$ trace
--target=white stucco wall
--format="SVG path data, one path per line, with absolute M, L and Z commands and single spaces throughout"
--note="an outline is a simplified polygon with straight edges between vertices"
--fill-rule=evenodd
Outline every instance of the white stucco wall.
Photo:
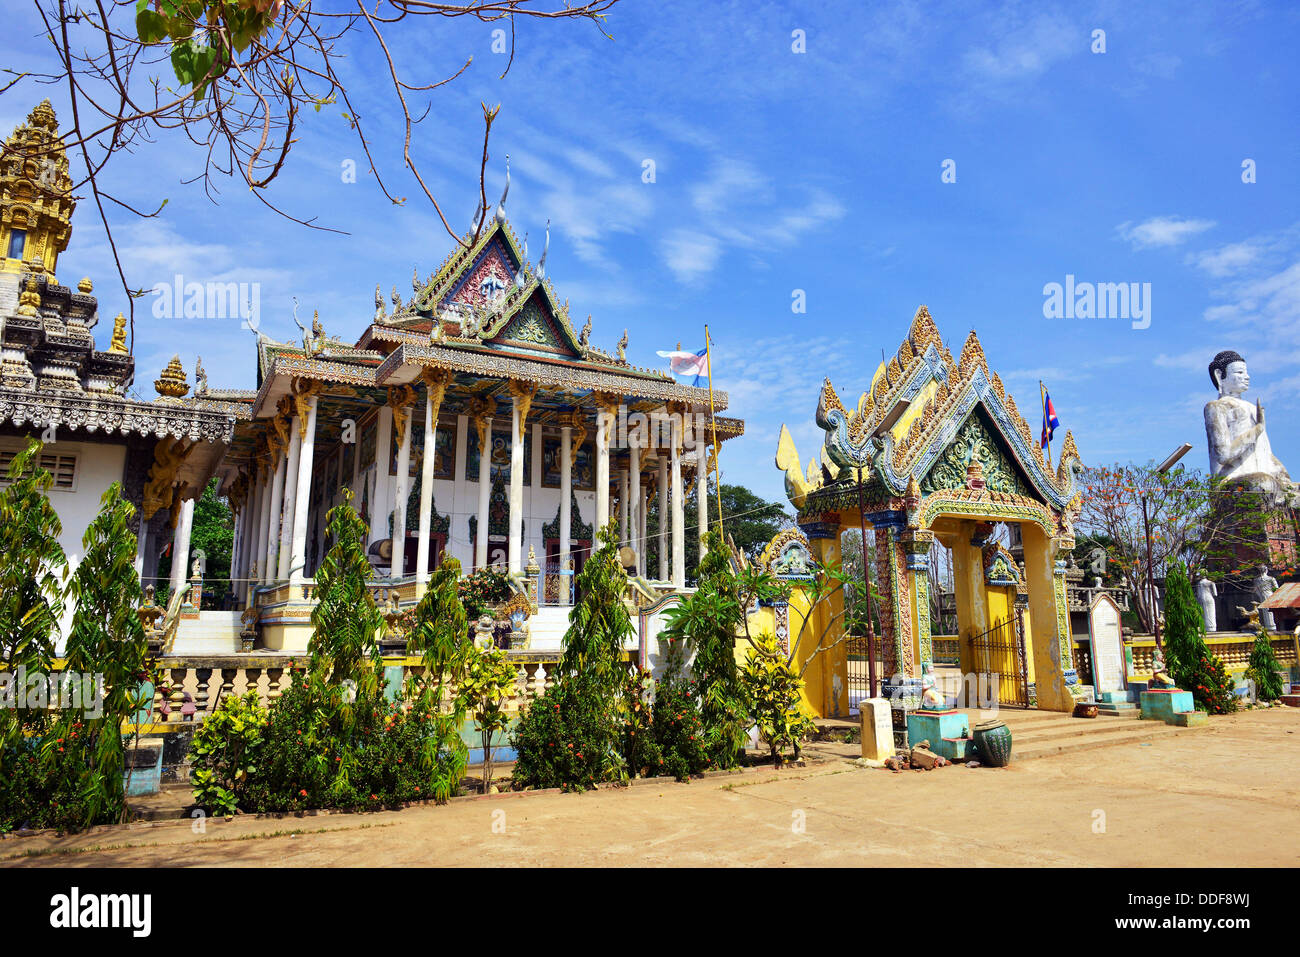
M 99 511 L 101 498 L 111 483 L 122 480 L 126 454 L 126 446 L 100 443 L 77 442 L 61 439 L 46 445 L 46 452 L 77 455 L 75 489 L 69 490 L 52 487 L 48 494 L 49 501 L 59 517 L 62 528 L 59 541 L 67 557 L 69 580 L 84 554 L 83 538 L 88 527 Z M 74 609 L 69 602 L 60 621 L 59 652 L 63 650 L 63 639 L 70 627 Z M 27 438 L 5 437 L 0 440 L 8 448 L 23 448 Z

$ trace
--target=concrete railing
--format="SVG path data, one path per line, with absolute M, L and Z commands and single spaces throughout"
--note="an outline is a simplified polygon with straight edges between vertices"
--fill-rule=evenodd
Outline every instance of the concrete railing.
M 1257 638 L 1254 633 L 1237 633 L 1227 634 L 1215 633 L 1206 637 L 1206 642 L 1211 651 L 1222 663 L 1229 673 L 1242 673 L 1248 668 L 1251 650 Z M 1126 646 L 1131 650 L 1133 667 L 1130 679 L 1141 681 L 1150 678 L 1155 647 L 1155 636 L 1136 636 L 1126 641 Z M 1300 667 L 1300 651 L 1295 637 L 1274 632 L 1271 641 L 1274 652 L 1280 664 L 1294 671 Z
M 308 655 L 243 654 L 236 656 L 166 658 L 158 661 L 161 680 L 155 691 L 149 714 L 138 716 L 142 725 L 178 725 L 201 721 L 227 697 L 256 690 L 262 704 L 268 708 L 291 686 L 293 669 L 306 667 Z M 506 709 L 517 712 L 554 685 L 560 660 L 559 652 L 510 651 L 506 658 L 516 670 L 515 692 Z M 392 697 L 398 696 L 407 677 L 421 677 L 426 669 L 421 658 L 412 656 L 387 656 L 383 659 L 386 691 Z M 635 657 L 633 652 L 626 654 L 630 665 Z M 456 691 L 452 688 L 447 690 L 448 700 Z

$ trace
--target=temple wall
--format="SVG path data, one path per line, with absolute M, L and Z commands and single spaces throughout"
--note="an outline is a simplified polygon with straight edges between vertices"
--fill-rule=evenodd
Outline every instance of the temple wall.
M 70 490 L 51 486 L 47 497 L 61 520 L 62 530 L 58 540 L 67 557 L 69 579 L 75 570 L 84 551 L 83 538 L 88 527 L 99 512 L 101 497 L 111 484 L 123 480 L 126 457 L 126 445 L 98 442 L 59 441 L 46 444 L 46 453 L 76 455 L 75 487 Z M 67 635 L 75 607 L 68 602 L 59 623 L 60 634 Z M 0 440 L 11 448 L 24 446 L 27 438 L 14 436 Z M 63 651 L 63 641 L 60 637 L 57 650 Z

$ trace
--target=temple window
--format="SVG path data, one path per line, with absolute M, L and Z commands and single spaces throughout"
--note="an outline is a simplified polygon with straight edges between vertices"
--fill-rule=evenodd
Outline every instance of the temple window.
M 52 489 L 66 491 L 75 491 L 76 487 L 78 456 L 74 453 L 43 453 L 38 464 L 53 476 Z M 12 461 L 21 450 L 19 446 L 0 448 L 0 487 L 8 485 L 8 470 Z
M 26 235 L 26 230 L 22 229 L 12 229 L 10 232 L 7 253 L 7 257 L 13 259 L 22 259 L 25 245 Z

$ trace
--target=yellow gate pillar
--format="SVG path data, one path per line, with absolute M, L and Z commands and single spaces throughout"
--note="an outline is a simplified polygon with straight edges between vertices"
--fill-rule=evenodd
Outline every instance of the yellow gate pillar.
M 1083 696 L 1073 662 L 1064 575 L 1065 563 L 1055 557 L 1069 547 L 1071 540 L 1067 538 L 1052 538 L 1037 524 L 1025 522 L 1021 526 L 1029 604 L 1033 625 L 1025 640 L 1032 645 L 1032 651 L 1027 650 L 1034 663 L 1038 707 L 1043 710 L 1070 711 Z
M 847 643 L 841 643 L 817 656 L 804 675 L 806 697 L 822 717 L 848 717 L 849 706 Z M 811 616 L 799 654 L 799 664 L 815 651 L 819 643 L 826 646 L 834 645 L 844 631 L 844 599 L 842 591 L 835 591 L 810 611 Z M 808 535 L 811 556 L 820 565 L 839 566 L 841 559 L 839 515 L 821 517 L 820 521 L 800 524 L 801 529 Z

